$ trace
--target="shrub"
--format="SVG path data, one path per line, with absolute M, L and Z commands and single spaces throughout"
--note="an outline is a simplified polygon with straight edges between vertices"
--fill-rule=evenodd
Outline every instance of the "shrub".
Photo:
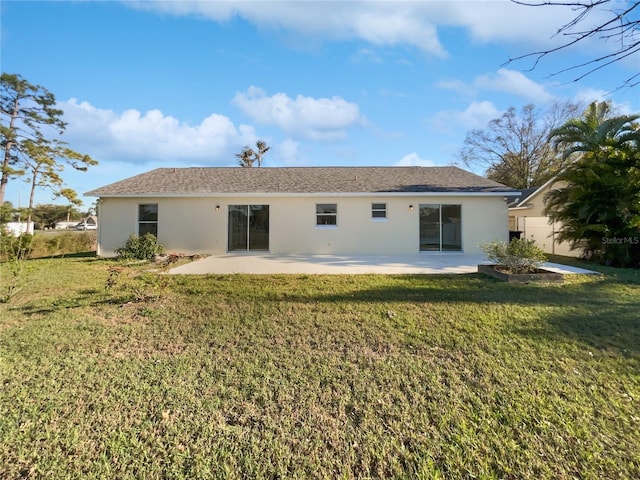
M 151 259 L 154 255 L 163 254 L 165 250 L 163 246 L 159 244 L 156 237 L 152 233 L 148 233 L 140 237 L 135 234 L 131 234 L 124 246 L 115 249 L 115 253 L 119 259 L 133 259 L 144 260 Z
M 31 253 L 33 248 L 33 242 L 34 236 L 28 233 L 24 233 L 17 236 L 4 232 L 0 232 L 0 257 L 5 260 L 10 261 L 26 259 Z
M 96 236 L 95 231 L 89 232 L 45 232 L 35 236 L 33 246 L 33 251 L 31 257 L 34 258 L 52 255 L 60 255 L 82 253 L 95 250 Z
M 546 255 L 542 249 L 535 245 L 535 240 L 519 239 L 515 239 L 510 242 L 494 241 L 480 246 L 487 255 L 488 259 L 504 270 L 509 273 L 529 273 L 534 272 L 547 260 Z
M 33 234 L 23 233 L 17 237 L 0 230 L 0 256 L 6 263 L 5 269 L 0 279 L 0 303 L 8 303 L 18 292 L 24 288 L 27 282 L 27 271 L 26 260 L 32 250 Z

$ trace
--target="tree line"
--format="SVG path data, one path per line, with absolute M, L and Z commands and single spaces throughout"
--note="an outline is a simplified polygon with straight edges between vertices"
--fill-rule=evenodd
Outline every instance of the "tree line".
M 74 222 L 78 222 L 87 217 L 95 214 L 95 209 L 93 206 L 87 210 L 83 211 L 73 204 L 64 205 L 56 204 L 36 204 L 31 209 L 16 207 L 9 201 L 5 201 L 0 207 L 0 225 L 16 221 L 22 221 L 28 218 L 30 213 L 32 222 L 42 228 L 55 228 L 56 223 L 63 221 Z

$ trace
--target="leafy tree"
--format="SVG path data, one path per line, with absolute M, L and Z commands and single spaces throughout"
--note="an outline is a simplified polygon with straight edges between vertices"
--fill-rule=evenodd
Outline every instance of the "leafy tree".
M 58 221 L 69 221 L 72 219 L 76 220 L 80 219 L 81 214 L 74 205 L 41 204 L 34 206 L 32 213 L 33 220 L 46 227 L 53 228 Z
M 31 184 L 31 197 L 29 208 L 33 208 L 33 198 L 35 189 L 44 186 L 52 189 L 55 196 L 64 196 L 71 202 L 78 202 L 76 193 L 69 189 L 62 188 L 63 182 L 61 174 L 67 164 L 77 170 L 85 171 L 90 165 L 98 164 L 92 158 L 74 151 L 64 142 L 57 137 L 63 134 L 67 125 L 62 119 L 63 111 L 57 108 L 54 95 L 43 87 L 31 84 L 19 75 L 3 73 L 0 79 L 1 98 L 0 103 L 0 112 L 2 117 L 1 142 L 4 156 L 2 162 L 0 180 L 0 205 L 4 200 L 6 186 L 10 178 L 27 175 Z
M 577 82 L 599 70 L 607 68 L 611 65 L 627 58 L 632 58 L 640 52 L 640 18 L 638 12 L 640 5 L 640 1 L 611 2 L 611 0 L 551 0 L 529 1 L 511 0 L 515 3 L 533 7 L 548 7 L 553 6 L 570 7 L 577 13 L 573 19 L 559 28 L 557 34 L 562 36 L 565 40 L 555 47 L 530 53 L 511 59 L 507 63 L 513 62 L 529 58 L 534 58 L 532 70 L 546 57 L 568 49 L 577 44 L 586 42 L 592 39 L 597 39 L 607 42 L 614 47 L 608 53 L 593 55 L 591 59 L 579 64 L 567 67 L 553 74 L 553 76 L 573 71 L 579 72 L 573 81 Z M 640 73 L 636 73 L 627 78 L 620 87 L 636 87 L 640 82 Z M 606 19 L 595 24 L 588 20 L 591 13 L 597 11 Z
M 622 266 L 640 266 L 640 125 L 636 122 L 640 115 L 613 116 L 609 102 L 594 103 L 590 105 L 581 118 L 573 119 L 551 133 L 551 138 L 557 150 L 562 152 L 564 158 L 573 160 L 557 177 L 560 187 L 549 192 L 545 198 L 547 215 L 553 220 L 560 223 L 559 240 L 568 242 L 575 248 L 583 248 L 587 256 L 597 261 Z
M 565 163 L 565 159 L 554 150 L 548 141 L 548 133 L 579 113 L 580 106 L 570 103 L 556 103 L 543 111 L 532 105 L 525 105 L 519 113 L 514 107 L 509 108 L 501 117 L 490 121 L 486 129 L 478 129 L 468 132 L 460 156 L 464 164 L 471 168 L 482 168 L 487 177 L 511 187 L 519 189 L 540 186 L 560 171 Z
M 30 178 L 30 191 L 27 223 L 31 224 L 31 213 L 33 208 L 36 188 L 45 187 L 53 191 L 54 198 L 63 197 L 72 204 L 78 206 L 82 203 L 73 189 L 63 188 L 63 180 L 60 173 L 64 170 L 65 163 L 71 165 L 75 170 L 86 171 L 89 165 L 94 165 L 98 163 L 87 155 L 80 154 L 61 145 L 38 145 L 29 140 L 24 142 L 26 154 L 22 160 L 26 173 Z M 64 159 L 64 163 L 60 163 L 60 159 Z
M 255 150 L 248 146 L 244 146 L 239 154 L 235 154 L 239 161 L 238 162 L 241 167 L 252 167 L 257 160 L 258 167 L 262 166 L 262 158 L 271 148 L 263 141 L 259 139 L 256 143 L 256 150 Z
M 4 201 L 0 206 L 0 226 L 7 223 L 13 221 L 15 210 L 13 204 L 9 201 Z

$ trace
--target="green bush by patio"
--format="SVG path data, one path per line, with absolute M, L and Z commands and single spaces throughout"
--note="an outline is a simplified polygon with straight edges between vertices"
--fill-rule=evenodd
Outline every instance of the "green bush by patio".
M 539 269 L 542 264 L 546 261 L 546 255 L 542 249 L 536 245 L 534 240 L 524 239 L 514 239 L 508 242 L 500 241 L 494 241 L 481 246 L 488 259 L 493 262 L 507 273 L 519 274 L 526 273 L 532 273 Z

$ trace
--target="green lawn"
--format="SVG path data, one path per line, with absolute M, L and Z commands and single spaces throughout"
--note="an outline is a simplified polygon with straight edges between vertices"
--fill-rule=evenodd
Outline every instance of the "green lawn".
M 601 276 L 575 276 L 562 285 L 509 285 L 478 275 L 390 276 L 227 276 L 183 277 L 144 272 L 147 266 L 119 266 L 117 262 L 80 257 L 28 261 L 29 288 L 0 308 L 0 478 L 432 478 L 631 479 L 640 475 L 640 272 L 606 269 Z M 2 265 L 0 272 L 5 280 L 8 266 Z

